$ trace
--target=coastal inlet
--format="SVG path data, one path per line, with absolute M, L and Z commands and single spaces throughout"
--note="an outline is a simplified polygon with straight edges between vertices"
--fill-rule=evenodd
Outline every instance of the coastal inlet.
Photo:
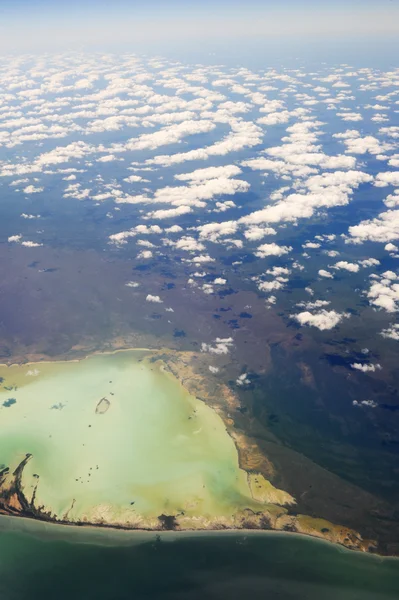
M 114 353 L 93 355 L 80 361 L 44 362 L 0 367 L 0 414 L 2 433 L 0 437 L 1 512 L 67 522 L 81 522 L 139 528 L 175 527 L 178 521 L 182 528 L 211 526 L 221 519 L 228 525 L 240 510 L 259 511 L 268 504 L 251 491 L 251 478 L 239 467 L 237 449 L 220 416 L 210 407 L 189 393 L 173 375 L 150 352 L 124 351 Z M 279 504 L 294 502 L 290 495 L 280 491 Z M 256 481 L 257 487 L 263 479 L 260 474 Z

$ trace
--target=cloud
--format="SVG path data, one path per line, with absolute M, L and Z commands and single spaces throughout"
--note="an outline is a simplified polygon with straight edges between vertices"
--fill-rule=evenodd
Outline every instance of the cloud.
M 348 230 L 349 237 L 345 241 L 348 243 L 361 244 L 367 241 L 381 242 L 385 243 L 389 241 L 393 241 L 399 239 L 399 210 L 390 210 L 379 214 L 377 218 L 361 221 L 358 225 L 350 226 Z
M 273 228 L 269 227 L 252 226 L 244 231 L 244 236 L 247 240 L 252 241 L 257 241 L 269 235 L 276 235 L 277 231 Z
M 393 339 L 394 340 L 399 341 L 399 324 L 390 324 L 389 328 L 384 329 L 380 332 L 380 336 L 381 335 L 385 338 Z
M 318 272 L 318 275 L 324 278 L 328 278 L 333 279 L 334 277 L 334 275 L 330 272 L 326 270 L 322 269 L 321 268 Z
M 331 268 L 339 270 L 347 270 L 355 273 L 359 271 L 359 265 L 355 263 L 351 263 L 346 261 L 340 261 L 334 264 Z
M 325 310 L 321 310 L 320 312 L 311 314 L 308 310 L 295 315 L 290 316 L 295 320 L 301 325 L 307 325 L 315 327 L 321 330 L 328 330 L 333 328 L 339 324 L 344 318 L 348 318 L 350 315 L 346 313 L 339 313 L 334 310 L 329 311 Z
M 258 247 L 255 255 L 260 258 L 264 258 L 270 256 L 281 256 L 286 254 L 292 251 L 292 247 L 288 246 L 280 246 L 275 243 L 268 244 L 264 244 Z
M 246 373 L 242 373 L 236 380 L 236 385 L 241 386 L 250 385 L 251 383 L 250 379 L 248 378 L 248 374 Z
M 374 276 L 378 278 L 373 281 L 367 294 L 370 304 L 375 307 L 383 309 L 388 312 L 397 312 L 399 309 L 399 284 L 398 282 L 399 276 L 395 273 L 391 271 L 386 271 L 380 276 Z
M 152 303 L 163 303 L 163 301 L 159 296 L 155 295 L 148 294 L 146 297 L 146 301 Z
M 147 164 L 156 165 L 169 166 L 193 160 L 206 160 L 213 156 L 223 156 L 233 152 L 237 152 L 247 147 L 254 147 L 262 142 L 263 133 L 260 127 L 251 122 L 237 119 L 230 122 L 231 132 L 221 141 L 197 150 L 193 150 L 183 153 L 178 153 L 171 155 L 162 155 L 146 161 Z
M 215 167 L 211 167 L 207 168 L 199 169 L 190 173 L 186 173 L 182 174 L 174 175 L 174 178 L 181 181 L 202 182 L 211 179 L 223 178 L 224 179 L 230 178 L 242 173 L 242 170 L 238 167 L 234 165 L 225 165 L 227 166 Z
M 335 134 L 334 137 L 343 139 L 346 147 L 346 153 L 363 155 L 367 153 L 374 155 L 382 154 L 388 150 L 392 149 L 393 145 L 382 142 L 375 137 L 370 135 L 362 137 L 358 131 L 352 131 L 348 130 L 345 134 Z
M 380 261 L 378 259 L 370 258 L 366 258 L 368 259 L 360 260 L 359 263 L 362 267 L 369 267 L 376 266 L 380 265 Z
M 36 215 L 23 213 L 20 216 L 25 219 L 29 220 L 41 218 L 41 216 L 40 214 Z
M 27 240 L 28 241 L 22 241 L 21 244 L 22 246 L 34 248 L 32 247 L 38 247 L 43 246 L 43 244 Z
M 325 306 L 327 306 L 331 303 L 329 301 L 319 300 L 315 300 L 317 301 L 300 302 L 295 305 L 301 308 L 304 308 L 309 311 L 309 310 L 313 310 L 317 308 L 321 308 Z
M 321 247 L 321 244 L 319 243 L 311 242 L 307 242 L 304 244 L 302 244 L 302 247 L 308 249 L 317 249 Z
M 350 112 L 340 112 L 342 113 L 337 113 L 337 116 L 341 117 L 342 120 L 347 121 L 362 121 L 363 119 L 362 115 L 360 113 Z
M 39 193 L 44 191 L 44 188 L 42 187 L 36 187 L 33 185 L 29 185 L 24 188 L 23 191 L 26 194 L 30 194 Z
M 112 154 L 108 155 L 106 155 L 97 159 L 97 162 L 101 162 L 105 163 L 114 161 L 119 160 L 120 160 L 119 158 Z
M 210 223 L 199 226 L 197 229 L 199 231 L 199 235 L 201 239 L 208 240 L 216 243 L 221 236 L 233 235 L 237 231 L 238 225 L 235 221 L 226 221 L 226 222 L 216 223 Z
M 247 225 L 265 223 L 295 222 L 301 218 L 311 218 L 318 209 L 347 205 L 351 194 L 360 184 L 371 182 L 374 177 L 359 171 L 329 173 L 312 177 L 304 183 L 304 187 L 311 189 L 309 193 L 298 193 L 290 194 L 274 204 L 245 216 L 238 221 Z
M 391 171 L 387 172 L 382 172 L 377 174 L 375 180 L 374 185 L 378 187 L 387 187 L 388 185 L 399 186 L 399 171 Z
M 170 125 L 156 132 L 147 134 L 143 134 L 137 138 L 131 138 L 124 144 L 116 145 L 110 147 L 114 152 L 118 152 L 130 150 L 153 150 L 163 146 L 177 143 L 185 137 L 192 135 L 209 132 L 216 128 L 215 124 L 208 120 L 196 121 L 184 121 L 181 123 Z
M 174 247 L 179 250 L 189 251 L 192 252 L 197 252 L 205 249 L 205 245 L 198 241 L 194 238 L 189 236 L 183 236 L 178 240 L 174 243 Z
M 138 253 L 137 258 L 140 259 L 149 259 L 153 257 L 153 252 L 150 250 L 142 250 L 142 251 Z
M 169 209 L 161 209 L 148 213 L 147 217 L 155 219 L 171 219 L 191 212 L 192 210 L 190 206 L 181 205 L 180 207 Z
M 365 373 L 370 372 L 374 372 L 377 370 L 381 370 L 382 368 L 380 364 L 370 364 L 354 363 L 350 365 L 352 369 L 357 370 L 359 370 Z
M 220 338 L 218 337 L 214 340 L 213 345 L 205 343 L 201 344 L 201 352 L 207 352 L 215 354 L 227 354 L 233 346 L 233 338 L 229 337 L 230 338 Z

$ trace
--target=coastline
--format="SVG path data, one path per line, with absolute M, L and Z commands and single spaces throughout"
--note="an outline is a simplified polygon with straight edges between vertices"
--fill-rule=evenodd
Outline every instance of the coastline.
M 171 530 L 132 529 L 105 525 L 62 523 L 42 520 L 30 517 L 0 515 L 0 531 L 14 531 L 18 533 L 24 533 L 41 539 L 66 541 L 103 546 L 126 546 L 139 545 L 150 542 L 155 542 L 160 539 L 164 542 L 173 542 L 181 538 L 213 537 L 224 536 L 222 537 L 250 536 L 287 537 L 301 539 L 306 539 L 315 543 L 324 544 L 335 547 L 341 552 L 351 554 L 355 553 L 379 561 L 399 561 L 399 557 L 382 555 L 348 548 L 341 544 L 322 538 L 308 534 L 289 531 L 274 530 L 244 529 L 233 528 L 229 529 L 215 529 L 197 530 L 193 529 L 177 530 Z
M 118 349 L 106 351 L 95 351 L 84 355 L 80 358 L 61 359 L 57 358 L 51 359 L 30 361 L 26 361 L 7 363 L 0 363 L 0 367 L 11 368 L 13 367 L 30 366 L 41 364 L 51 364 L 58 363 L 56 364 L 77 363 L 82 362 L 94 356 L 109 355 L 113 355 L 122 352 L 155 352 L 170 351 L 166 348 L 118 348 Z
M 375 554 L 376 544 L 372 541 L 363 539 L 360 533 L 324 520 L 293 512 L 289 513 L 282 502 L 266 496 L 264 512 L 257 513 L 248 508 L 233 518 L 219 521 L 210 519 L 200 514 L 191 521 L 198 526 L 190 527 L 189 523 L 178 523 L 172 531 L 163 528 L 160 519 L 159 526 L 141 527 L 126 526 L 122 523 L 110 522 L 72 521 L 57 519 L 26 502 L 21 486 L 21 481 L 16 481 L 16 488 L 20 509 L 4 512 L 5 506 L 0 516 L 9 516 L 62 527 L 66 526 L 76 528 L 80 530 L 89 528 L 106 531 L 145 532 L 153 535 L 188 532 L 195 534 L 227 531 L 239 533 L 244 531 L 259 532 L 291 533 L 325 541 L 352 551 Z M 145 352 L 170 376 L 175 378 L 185 390 L 206 404 L 219 415 L 223 422 L 227 433 L 235 445 L 238 456 L 239 468 L 246 473 L 248 482 L 255 475 L 259 475 L 272 489 L 272 493 L 289 494 L 275 488 L 270 482 L 274 469 L 268 459 L 245 433 L 235 429 L 233 420 L 230 413 L 235 407 L 235 394 L 220 381 L 209 390 L 207 377 L 192 365 L 192 357 L 198 358 L 198 353 L 177 351 L 173 349 L 162 347 L 158 348 L 118 348 L 111 350 L 90 352 L 80 358 L 43 360 L 1 365 L 8 368 L 20 366 L 37 366 L 41 364 L 61 364 L 82 362 L 96 356 L 114 355 L 120 353 L 136 353 Z M 262 521 L 262 515 L 269 521 L 266 527 Z M 249 484 L 251 494 L 254 500 L 253 490 Z

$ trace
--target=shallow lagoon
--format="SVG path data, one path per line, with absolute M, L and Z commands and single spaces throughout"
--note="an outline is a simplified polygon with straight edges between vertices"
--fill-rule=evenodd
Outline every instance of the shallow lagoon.
M 239 469 L 237 451 L 220 417 L 208 406 L 188 393 L 181 384 L 157 363 L 151 362 L 143 352 L 127 351 L 110 354 L 94 355 L 81 361 L 38 363 L 0 368 L 0 375 L 4 380 L 0 389 L 0 417 L 2 428 L 0 439 L 0 462 L 14 470 L 28 452 L 33 455 L 24 470 L 22 482 L 26 496 L 29 500 L 38 481 L 35 504 L 51 511 L 58 518 L 97 520 L 103 518 L 108 522 L 138 523 L 142 517 L 148 520 L 162 514 L 174 514 L 182 510 L 188 515 L 216 516 L 233 514 L 239 508 L 252 505 L 245 472 Z

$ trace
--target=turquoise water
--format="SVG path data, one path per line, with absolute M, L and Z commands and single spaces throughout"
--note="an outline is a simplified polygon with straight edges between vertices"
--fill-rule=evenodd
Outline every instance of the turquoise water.
M 0 438 L 0 462 L 14 470 L 28 452 L 32 457 L 25 468 L 22 481 L 26 497 L 31 498 L 37 481 L 36 506 L 43 506 L 59 519 L 101 521 L 138 526 L 153 526 L 160 514 L 175 514 L 182 511 L 189 517 L 199 515 L 207 518 L 232 515 L 241 507 L 254 505 L 245 472 L 239 468 L 237 450 L 218 414 L 203 402 L 190 395 L 175 378 L 166 373 L 161 365 L 142 358 L 143 354 L 131 351 L 92 356 L 79 362 L 41 363 L 0 368 L 0 375 L 4 380 L 0 389 L 0 421 L 3 429 Z M 108 404 L 104 412 L 98 411 L 98 407 L 104 397 Z
M 170 600 L 236 600 L 396 600 L 399 596 L 399 561 L 348 551 L 328 543 L 293 534 L 212 532 L 203 534 L 165 532 L 157 540 L 153 533 L 117 532 L 94 529 L 89 531 L 0 516 L 0 596 L 2 600 L 139 600 L 149 599 Z

